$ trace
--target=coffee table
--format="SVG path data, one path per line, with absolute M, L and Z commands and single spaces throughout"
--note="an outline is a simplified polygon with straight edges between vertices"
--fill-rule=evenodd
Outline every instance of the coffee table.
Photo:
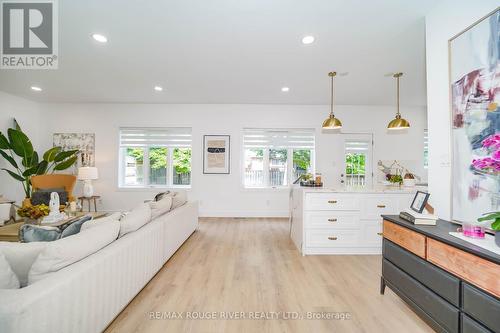
M 19 242 L 19 231 L 24 222 L 18 222 L 10 224 L 0 227 L 0 241 Z M 108 214 L 104 212 L 90 212 L 92 213 L 77 212 L 75 216 L 70 219 L 50 224 L 41 224 L 41 226 L 48 226 L 57 227 L 69 223 L 71 223 L 73 218 L 85 215 L 92 215 L 93 219 L 97 219 L 103 217 Z

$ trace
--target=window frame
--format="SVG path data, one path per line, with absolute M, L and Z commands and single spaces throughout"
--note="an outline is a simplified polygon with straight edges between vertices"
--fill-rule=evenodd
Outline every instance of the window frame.
M 160 189 L 191 189 L 193 182 L 193 152 L 192 141 L 188 146 L 184 145 L 180 146 L 170 145 L 167 146 L 155 144 L 146 144 L 140 147 L 123 145 L 121 143 L 121 134 L 122 130 L 131 128 L 125 127 L 119 129 L 118 133 L 118 182 L 117 186 L 119 190 L 137 190 Z M 129 148 L 143 148 L 143 184 L 135 185 L 129 185 L 125 184 L 126 168 L 126 153 L 123 152 Z M 175 149 L 191 149 L 191 176 L 189 185 L 179 185 L 173 184 L 174 160 L 174 154 L 173 153 Z M 166 184 L 150 184 L 149 175 L 150 177 L 150 166 L 149 153 L 151 148 L 167 148 Z M 167 131 L 170 128 L 163 128 Z M 159 129 L 153 127 L 150 129 Z M 146 130 L 149 128 L 140 128 Z

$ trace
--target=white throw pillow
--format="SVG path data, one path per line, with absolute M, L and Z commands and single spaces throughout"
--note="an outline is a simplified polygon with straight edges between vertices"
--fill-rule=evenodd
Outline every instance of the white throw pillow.
M 170 192 L 166 194 L 165 194 L 164 198 L 167 197 L 171 197 L 172 199 L 172 205 L 171 210 L 173 210 L 183 205 L 187 202 L 187 192 L 184 190 L 180 190 L 175 192 Z
M 135 231 L 147 223 L 151 221 L 151 208 L 149 203 L 142 203 L 131 211 L 120 220 L 120 231 L 119 238 L 131 232 Z
M 171 209 L 173 201 L 172 197 L 167 196 L 162 199 L 158 201 L 155 201 L 149 202 L 151 209 L 151 219 L 154 219 L 161 215 L 162 215 L 166 213 Z
M 33 264 L 39 255 L 43 251 L 49 242 L 34 242 L 26 243 L 4 242 L 0 242 L 0 251 L 4 254 L 6 259 L 9 263 L 11 268 L 16 275 L 19 281 L 21 287 L 25 287 L 28 283 L 28 274 Z
M 20 284 L 18 279 L 16 275 L 12 270 L 10 266 L 3 253 L 1 251 L 0 254 L 0 289 L 16 289 L 20 288 Z
M 68 266 L 100 250 L 117 239 L 119 233 L 120 225 L 119 221 L 116 220 L 105 223 L 101 223 L 91 228 L 84 230 L 77 234 L 73 235 L 48 243 L 45 249 L 43 250 L 35 261 L 29 273 L 29 284 L 36 282 L 63 268 Z
M 95 219 L 90 220 L 82 224 L 80 231 L 82 231 L 93 227 L 101 224 L 102 223 L 113 221 L 118 221 L 124 215 L 120 212 L 119 212 L 111 214 L 111 215 Z

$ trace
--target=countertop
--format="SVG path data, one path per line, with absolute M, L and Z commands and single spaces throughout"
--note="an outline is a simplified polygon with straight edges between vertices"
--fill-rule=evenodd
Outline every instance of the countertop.
M 400 194 L 409 193 L 414 193 L 419 190 L 424 192 L 427 191 L 427 187 L 423 186 L 407 187 L 380 186 L 368 187 L 341 187 L 337 188 L 331 187 L 306 187 L 297 185 L 292 188 L 295 189 L 299 189 L 306 193 L 363 193 L 367 194 L 386 193 Z
M 459 225 L 443 220 L 438 220 L 436 226 L 420 225 L 415 225 L 412 223 L 404 220 L 395 215 L 382 215 L 383 219 L 384 219 L 422 234 L 433 239 L 437 240 L 454 247 L 500 265 L 500 255 L 492 252 L 460 239 L 449 234 L 449 232 L 456 232 Z

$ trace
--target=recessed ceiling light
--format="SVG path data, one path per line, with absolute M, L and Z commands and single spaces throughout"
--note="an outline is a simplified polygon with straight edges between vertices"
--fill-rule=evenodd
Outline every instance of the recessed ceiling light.
M 41 90 L 43 89 L 37 86 L 31 86 L 31 90 L 39 92 L 43 91 Z
M 108 41 L 106 36 L 105 36 L 101 34 L 99 34 L 95 33 L 91 35 L 92 38 L 98 42 L 102 43 L 106 43 Z
M 156 86 L 155 85 L 154 90 L 159 92 L 163 91 L 163 88 L 160 86 Z
M 306 44 L 310 44 L 314 42 L 315 41 L 315 37 L 310 35 L 306 36 L 302 38 L 302 43 L 308 45 Z
M 282 87 L 281 90 L 283 92 L 289 92 L 290 88 L 288 87 Z

